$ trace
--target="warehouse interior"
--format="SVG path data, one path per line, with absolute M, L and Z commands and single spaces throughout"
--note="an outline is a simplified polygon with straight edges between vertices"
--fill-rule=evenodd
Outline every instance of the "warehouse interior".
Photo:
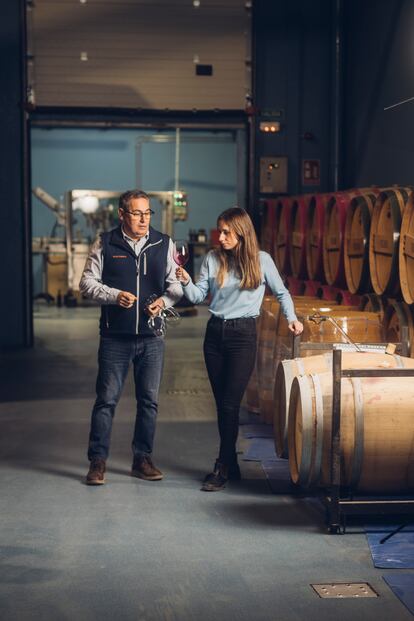
M 1 470 L 0 609 L 4 621 L 113 619 L 149 621 L 236 620 L 409 620 L 414 615 L 414 422 L 410 406 L 414 351 L 414 231 L 412 85 L 414 7 L 409 0 L 273 0 L 2 0 L 0 25 L 3 53 L 0 57 L 1 197 L 3 303 L 0 310 L 0 466 Z M 217 215 L 234 204 L 245 208 L 253 219 L 262 249 L 272 255 L 305 326 L 301 344 L 288 338 L 275 300 L 266 294 L 258 324 L 258 357 L 241 409 L 238 449 L 242 480 L 232 481 L 219 493 L 200 493 L 201 482 L 213 464 L 218 448 L 215 406 L 203 358 L 203 341 L 209 306 L 179 304 L 180 322 L 168 326 L 154 458 L 166 477 L 154 483 L 130 477 L 131 442 L 135 405 L 133 378 L 129 374 L 115 418 L 105 486 L 86 487 L 88 433 L 96 383 L 99 307 L 82 297 L 78 282 L 95 236 L 118 225 L 117 202 L 121 192 L 135 187 L 150 192 L 154 227 L 190 245 L 190 271 L 196 280 L 205 253 L 217 246 Z M 293 450 L 302 451 L 302 437 L 287 445 L 281 434 L 302 431 L 301 422 L 278 429 L 275 421 L 280 369 L 293 359 L 330 351 L 340 342 L 343 364 L 356 372 L 340 377 L 329 403 L 332 426 L 328 480 L 323 482 L 303 463 L 293 463 Z M 369 395 L 356 412 L 351 484 L 335 430 L 335 412 L 360 398 Z M 382 436 L 384 460 L 362 458 L 357 440 L 360 410 L 365 417 L 365 438 L 387 418 Z M 383 356 L 370 377 L 348 359 L 365 344 L 367 350 Z M 298 377 L 315 377 L 298 371 L 290 396 L 308 394 Z M 305 428 L 305 402 L 295 406 Z M 307 400 L 316 407 L 319 392 Z

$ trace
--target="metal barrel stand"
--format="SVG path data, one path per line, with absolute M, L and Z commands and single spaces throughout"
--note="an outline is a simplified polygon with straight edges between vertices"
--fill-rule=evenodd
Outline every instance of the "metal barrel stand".
M 348 493 L 341 485 L 341 458 L 340 449 L 341 427 L 341 384 L 342 378 L 380 377 L 414 377 L 414 369 L 370 369 L 342 370 L 342 350 L 347 348 L 340 344 L 332 344 L 301 342 L 299 337 L 293 337 L 292 358 L 299 357 L 301 352 L 305 350 L 333 350 L 333 363 L 332 367 L 333 379 L 332 412 L 332 420 L 330 444 L 329 448 L 331 459 L 330 483 L 321 497 L 327 511 L 326 521 L 328 529 L 331 534 L 346 533 L 346 517 L 350 515 L 401 515 L 414 514 L 414 498 L 409 496 L 400 497 L 384 496 L 379 497 L 373 495 L 368 498 Z M 401 343 L 396 344 L 402 355 L 408 355 L 408 330 L 405 325 L 401 331 Z M 372 344 L 360 343 L 360 347 L 368 349 L 384 349 L 387 343 L 378 343 Z M 406 524 L 402 524 L 395 532 L 401 530 Z

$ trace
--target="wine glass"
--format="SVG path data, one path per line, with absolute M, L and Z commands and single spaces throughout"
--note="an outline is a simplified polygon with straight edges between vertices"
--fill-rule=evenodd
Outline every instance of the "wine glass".
M 188 261 L 189 257 L 189 253 L 188 242 L 185 240 L 176 240 L 174 244 L 173 257 L 175 262 L 182 268 Z
M 147 323 L 152 332 L 157 336 L 165 336 L 166 330 L 165 322 L 162 310 L 156 315 L 151 315 L 148 319 Z M 158 297 L 156 294 L 153 294 L 147 298 L 145 302 L 145 309 L 156 301 Z

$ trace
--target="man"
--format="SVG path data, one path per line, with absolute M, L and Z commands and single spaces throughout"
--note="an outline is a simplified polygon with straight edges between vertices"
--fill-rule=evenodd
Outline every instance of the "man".
M 148 196 L 143 190 L 127 191 L 119 197 L 119 211 L 120 226 L 112 231 L 103 233 L 91 248 L 80 283 L 80 289 L 83 294 L 101 304 L 99 364 L 96 386 L 97 397 L 93 407 L 88 452 L 90 467 L 85 482 L 90 485 L 102 485 L 105 481 L 106 462 L 109 451 L 112 422 L 131 360 L 133 364 L 137 409 L 132 447 L 133 459 L 131 475 L 150 482 L 163 479 L 163 473 L 154 466 L 151 457 L 155 432 L 159 389 L 162 373 L 164 353 L 164 338 L 155 335 L 148 325 L 149 316 L 157 316 L 161 309 L 175 304 L 182 296 L 182 288 L 175 276 L 175 264 L 173 258 L 173 244 L 170 238 L 150 226 L 151 210 Z M 146 301 L 155 294 L 156 300 L 147 306 Z

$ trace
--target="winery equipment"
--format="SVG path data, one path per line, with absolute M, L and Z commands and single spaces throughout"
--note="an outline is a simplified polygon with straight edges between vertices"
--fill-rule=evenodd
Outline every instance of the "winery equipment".
M 99 234 L 112 229 L 118 224 L 118 201 L 122 192 L 101 190 L 73 189 L 66 192 L 63 204 L 41 188 L 35 187 L 32 192 L 56 215 L 56 222 L 53 231 L 57 233 L 60 226 L 61 235 L 32 238 L 32 253 L 42 255 L 42 295 L 54 297 L 78 294 L 80 280 L 90 246 Z M 187 194 L 179 190 L 173 191 L 150 191 L 146 194 L 159 201 L 162 207 L 161 230 L 171 236 L 173 235 L 174 221 L 187 219 L 188 207 Z M 74 227 L 83 220 L 84 224 L 83 229 Z

